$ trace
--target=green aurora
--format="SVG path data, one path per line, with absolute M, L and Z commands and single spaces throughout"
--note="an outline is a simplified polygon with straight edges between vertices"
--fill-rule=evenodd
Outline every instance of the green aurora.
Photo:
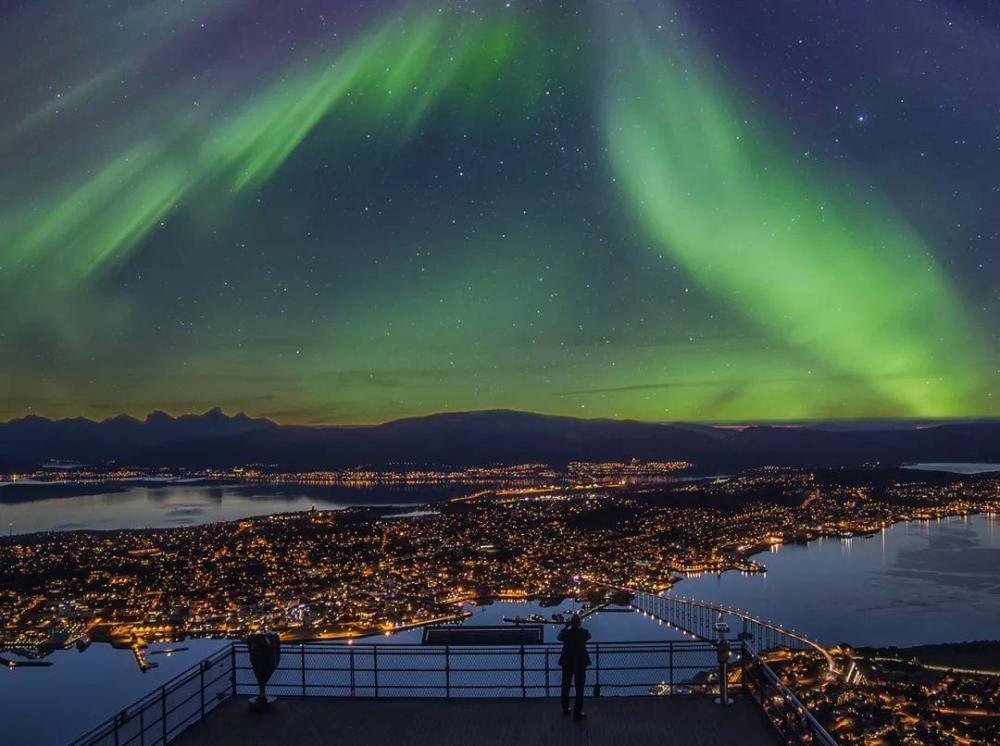
M 218 405 L 287 422 L 367 422 L 438 411 L 507 407 L 553 413 L 663 420 L 735 421 L 867 417 L 937 418 L 996 415 L 995 289 L 955 263 L 990 249 L 975 240 L 996 231 L 982 205 L 975 219 L 956 227 L 953 215 L 919 209 L 926 203 L 948 205 L 947 189 L 904 177 L 919 148 L 906 137 L 886 131 L 876 147 L 855 127 L 838 142 L 808 145 L 780 103 L 751 86 L 707 20 L 672 3 L 581 3 L 568 10 L 538 3 L 375 3 L 365 12 L 314 0 L 295 12 L 248 0 L 179 8 L 161 0 L 120 1 L 48 13 L 36 8 L 13 14 L 0 35 L 11 83 L 0 125 L 0 151 L 9 167 L 0 181 L 0 418 L 33 413 L 64 416 L 199 410 Z M 842 73 L 852 85 L 869 73 L 860 64 Z
M 611 82 L 606 122 L 613 165 L 627 193 L 627 202 L 658 242 L 698 283 L 724 303 L 733 303 L 768 335 L 808 354 L 818 366 L 849 377 L 887 403 L 890 411 L 920 417 L 961 411 L 970 394 L 980 389 L 974 342 L 956 295 L 930 253 L 910 227 L 885 208 L 837 194 L 787 156 L 790 146 L 776 144 L 760 114 L 741 102 L 735 89 L 725 87 L 677 33 L 660 45 L 649 44 L 638 25 L 630 33 L 637 40 L 620 55 L 625 58 Z M 827 406 L 845 398 L 841 390 Z

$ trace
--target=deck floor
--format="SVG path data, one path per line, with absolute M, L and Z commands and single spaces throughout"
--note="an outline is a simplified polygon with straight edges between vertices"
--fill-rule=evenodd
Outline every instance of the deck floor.
M 557 699 L 501 700 L 354 700 L 311 698 L 280 698 L 274 711 L 264 714 L 248 712 L 247 697 L 229 700 L 171 742 L 180 746 L 219 746 L 257 744 L 279 744 L 283 746 L 311 746 L 315 744 L 363 744 L 367 746 L 468 746 L 474 744 L 570 746 L 602 745 L 645 746 L 721 746 L 728 744 L 771 746 L 782 743 L 758 706 L 752 701 L 738 698 L 735 704 L 725 709 L 700 696 L 686 697 L 612 697 L 588 701 L 588 718 L 579 722 L 562 715 Z

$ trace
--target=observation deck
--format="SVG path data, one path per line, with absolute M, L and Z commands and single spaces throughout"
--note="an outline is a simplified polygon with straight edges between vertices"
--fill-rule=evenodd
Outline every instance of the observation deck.
M 267 684 L 268 694 L 279 696 L 278 706 L 265 713 L 250 711 L 248 699 L 259 691 L 244 642 L 233 642 L 73 742 L 72 746 L 158 746 L 172 741 L 185 746 L 274 743 L 307 746 L 337 742 L 392 746 L 435 744 L 601 744 L 801 744 L 838 746 L 830 735 L 768 665 L 764 653 L 771 650 L 806 650 L 825 657 L 833 675 L 832 660 L 825 649 L 805 636 L 737 610 L 701 602 L 634 592 L 632 608 L 675 628 L 691 639 L 623 642 L 603 641 L 588 644 L 592 665 L 587 675 L 588 720 L 578 721 L 561 715 L 558 699 L 560 683 L 559 644 L 526 642 L 525 629 L 476 627 L 465 630 L 473 635 L 425 635 L 423 644 L 319 641 L 282 646 L 280 663 Z M 722 650 L 711 636 L 731 622 L 740 632 Z M 717 703 L 727 690 L 734 702 L 725 706 Z M 478 644 L 453 644 L 464 637 Z M 488 640 L 502 640 L 509 644 L 483 644 Z
M 247 705 L 258 689 L 245 643 L 235 641 L 73 742 L 73 746 L 154 746 L 174 742 L 183 746 L 288 743 L 298 746 L 335 742 L 394 745 L 468 743 L 496 744 L 629 743 L 726 744 L 837 744 L 778 678 L 748 640 L 733 641 L 723 678 L 717 646 L 705 639 L 594 643 L 588 646 L 593 663 L 587 678 L 587 720 L 562 716 L 558 700 L 560 683 L 559 644 L 469 645 L 372 644 L 325 641 L 282 646 L 281 660 L 266 689 L 279 700 L 271 712 L 253 712 Z M 715 702 L 724 679 L 734 702 L 726 707 Z
M 707 697 L 606 697 L 588 702 L 588 719 L 579 722 L 561 714 L 558 699 L 552 698 L 444 701 L 440 699 L 357 700 L 306 698 L 280 699 L 274 711 L 263 715 L 248 712 L 246 698 L 230 699 L 200 723 L 194 724 L 173 742 L 179 746 L 243 746 L 247 744 L 294 744 L 298 746 L 325 746 L 332 743 L 363 744 L 370 746 L 468 746 L 472 744 L 573 746 L 627 744 L 638 746 L 718 746 L 725 743 L 746 746 L 774 746 L 783 742 L 758 705 L 748 697 L 738 694 L 733 705 L 724 709 Z

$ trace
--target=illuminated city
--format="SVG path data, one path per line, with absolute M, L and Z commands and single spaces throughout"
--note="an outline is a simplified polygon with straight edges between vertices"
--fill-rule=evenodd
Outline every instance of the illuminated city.
M 803 543 L 821 537 L 868 537 L 899 521 L 935 521 L 947 516 L 1000 513 L 1000 476 L 923 481 L 918 473 L 870 469 L 812 470 L 766 467 L 732 477 L 667 482 L 690 463 L 570 463 L 564 470 L 531 464 L 452 471 L 272 473 L 257 467 L 189 474 L 184 478 L 261 480 L 285 483 L 406 481 L 417 485 L 452 481 L 474 492 L 412 509 L 364 508 L 284 514 L 183 528 L 133 531 L 45 533 L 10 538 L 0 546 L 4 648 L 39 653 L 80 644 L 107 643 L 133 650 L 140 667 L 148 664 L 143 651 L 151 641 L 182 641 L 190 637 L 239 638 L 259 628 L 279 630 L 285 641 L 354 638 L 465 618 L 464 604 L 537 599 L 553 605 L 568 597 L 604 602 L 608 586 L 660 593 L 701 573 L 765 573 L 768 561 L 759 554 L 785 543 Z M 970 674 L 911 674 L 871 660 L 857 664 L 861 674 L 829 680 L 808 667 L 817 663 L 774 655 L 783 677 L 846 743 L 869 743 L 873 733 L 944 728 L 947 712 L 986 709 L 999 681 Z M 8 476 L 7 481 L 113 481 L 154 477 L 140 469 L 49 471 Z M 890 698 L 898 715 L 889 718 L 864 715 L 872 700 Z M 947 726 L 964 736 L 986 733 L 996 720 L 974 720 L 975 727 Z M 935 695 L 934 720 L 920 717 L 925 690 Z

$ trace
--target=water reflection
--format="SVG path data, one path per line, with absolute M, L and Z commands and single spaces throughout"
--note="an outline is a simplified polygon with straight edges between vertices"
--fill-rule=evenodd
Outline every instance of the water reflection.
M 797 629 L 826 644 L 847 641 L 856 644 L 905 645 L 996 638 L 996 621 L 1000 616 L 1000 540 L 994 516 L 975 516 L 930 522 L 916 522 L 888 527 L 875 537 L 818 540 L 805 545 L 783 545 L 778 551 L 759 557 L 768 567 L 767 575 L 745 576 L 735 573 L 684 580 L 675 589 L 679 595 L 740 607 Z
M 86 529 L 165 528 L 233 520 L 253 516 L 308 510 L 313 507 L 323 510 L 335 510 L 354 505 L 382 506 L 389 505 L 409 506 L 432 502 L 459 494 L 463 491 L 432 487 L 418 489 L 391 486 L 374 489 L 343 487 L 329 487 L 246 485 L 171 485 L 158 486 L 139 485 L 103 492 L 53 497 L 42 491 L 28 489 L 15 493 L 8 488 L 0 495 L 0 525 L 7 525 L 12 533 Z

